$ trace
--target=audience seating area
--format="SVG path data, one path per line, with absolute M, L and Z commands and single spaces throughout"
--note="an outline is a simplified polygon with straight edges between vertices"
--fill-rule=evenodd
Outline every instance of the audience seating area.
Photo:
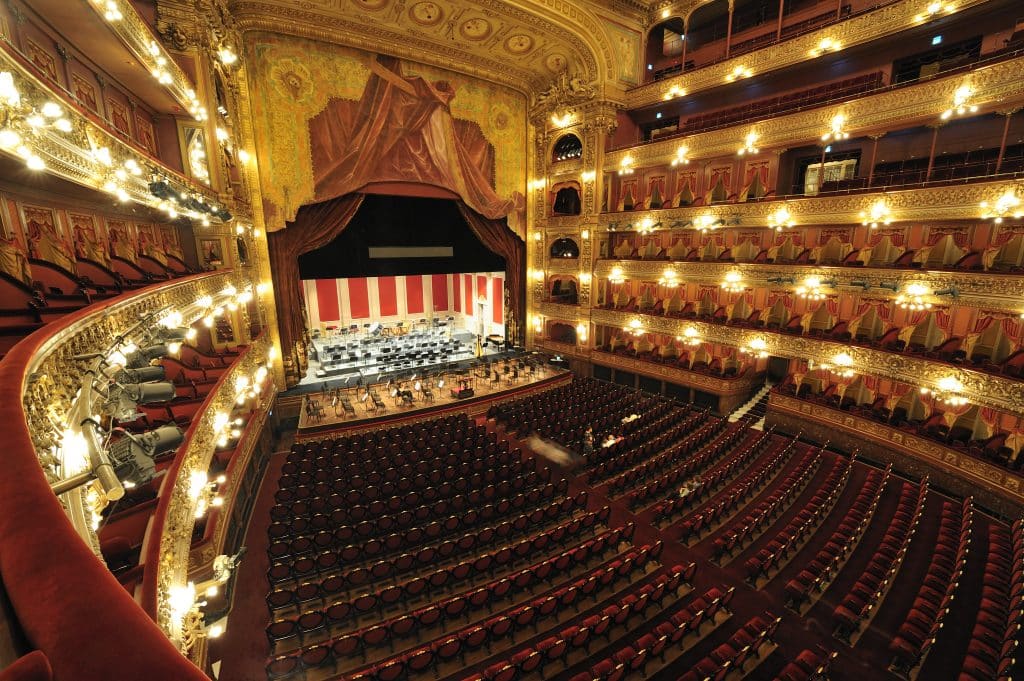
M 728 422 L 688 405 L 598 381 L 577 379 L 571 384 L 499 405 L 481 422 L 459 415 L 296 444 L 285 456 L 270 512 L 266 644 L 267 679 L 449 679 L 487 681 L 539 678 L 590 681 L 624 678 L 695 681 L 741 679 L 1006 679 L 1019 670 L 1015 654 L 1024 608 L 1024 530 L 931 489 L 927 480 L 914 481 L 794 437 L 749 429 L 749 421 Z M 535 432 L 581 453 L 577 464 L 563 469 L 528 450 L 518 436 Z M 624 435 L 609 448 L 576 449 L 588 422 L 599 436 Z M 976 594 L 961 585 L 977 582 Z

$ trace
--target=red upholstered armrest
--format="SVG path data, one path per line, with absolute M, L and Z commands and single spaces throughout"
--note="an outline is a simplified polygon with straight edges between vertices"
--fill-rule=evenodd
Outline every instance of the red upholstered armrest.
M 48 658 L 43 652 L 36 650 L 20 658 L 0 673 L 0 681 L 51 681 L 53 677 Z

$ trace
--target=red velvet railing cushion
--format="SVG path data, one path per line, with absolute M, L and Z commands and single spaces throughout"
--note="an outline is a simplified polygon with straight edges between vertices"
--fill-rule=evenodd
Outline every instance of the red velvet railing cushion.
M 44 476 L 31 440 L 21 400 L 27 365 L 45 342 L 81 319 L 138 293 L 134 292 L 73 312 L 22 340 L 0 363 L 0 390 L 14 398 L 0 400 L 0 420 L 4 425 L 3 474 L 0 478 L 0 570 L 12 607 L 30 645 L 46 654 L 56 681 L 99 679 L 106 681 L 205 681 L 206 675 L 184 658 L 74 530 Z M 157 286 L 180 285 L 181 279 Z
M 16 660 L 12 665 L 0 672 L 0 681 L 49 681 L 53 679 L 51 666 L 45 654 L 37 650 L 30 653 Z

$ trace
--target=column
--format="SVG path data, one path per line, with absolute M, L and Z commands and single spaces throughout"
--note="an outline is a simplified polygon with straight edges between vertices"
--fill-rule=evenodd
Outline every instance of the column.
M 731 46 L 731 38 L 735 4 L 735 0 L 729 0 L 728 13 L 728 19 L 726 39 L 725 54 L 726 58 L 729 57 Z
M 1008 111 L 998 113 L 1004 117 L 1004 124 L 999 151 L 995 168 L 994 174 L 998 174 L 1000 172 L 1004 157 L 1007 139 L 1012 115 L 1018 110 L 1016 109 L 1012 109 Z
M 837 0 L 837 9 L 836 18 L 839 19 L 842 17 L 842 10 L 844 2 L 844 0 Z
M 782 36 L 783 24 L 783 17 L 785 0 L 779 0 L 779 5 L 777 27 L 776 40 L 781 40 Z
M 683 44 L 681 58 L 681 71 L 686 72 L 686 58 L 688 49 L 689 35 L 689 14 L 684 19 Z
M 931 177 L 933 169 L 938 133 L 941 126 L 940 124 L 936 124 L 929 126 L 933 128 L 933 133 L 929 155 L 929 159 L 925 179 L 927 182 Z

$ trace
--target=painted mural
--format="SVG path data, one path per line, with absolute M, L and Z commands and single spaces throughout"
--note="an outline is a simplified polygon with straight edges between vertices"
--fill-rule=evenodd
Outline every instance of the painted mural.
M 526 174 L 526 99 L 509 89 L 445 70 L 309 40 L 261 34 L 251 42 L 255 111 L 254 129 L 259 157 L 270 160 L 261 164 L 261 185 L 268 229 L 281 228 L 302 205 L 317 200 L 319 178 L 314 177 L 314 155 L 310 141 L 310 121 L 328 114 L 334 119 L 332 134 L 343 139 L 365 124 L 371 104 L 382 103 L 376 96 L 381 86 L 393 88 L 395 96 L 407 98 L 412 104 L 434 98 L 443 112 L 450 112 L 450 126 L 441 115 L 424 116 L 416 133 L 399 142 L 404 152 L 420 150 L 443 139 L 459 145 L 460 152 L 449 156 L 482 168 L 492 167 L 484 182 L 470 188 L 478 204 L 496 211 L 501 201 L 521 200 Z M 459 183 L 459 167 L 438 171 Z M 438 136 L 439 125 L 448 131 Z

